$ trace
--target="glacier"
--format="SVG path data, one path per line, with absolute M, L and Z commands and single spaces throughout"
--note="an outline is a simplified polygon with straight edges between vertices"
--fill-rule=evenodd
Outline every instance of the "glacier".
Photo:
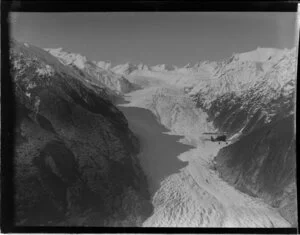
M 291 225 L 284 219 L 276 211 L 266 204 L 259 200 L 242 193 L 219 178 L 218 173 L 210 167 L 213 165 L 214 157 L 223 145 L 202 140 L 206 138 L 202 135 L 200 139 L 194 138 L 201 133 L 214 130 L 211 124 L 203 122 L 206 118 L 205 113 L 201 113 L 196 120 L 190 119 L 183 125 L 181 120 L 178 124 L 169 125 L 171 131 L 167 134 L 183 135 L 184 139 L 180 141 L 190 145 L 194 148 L 181 154 L 177 158 L 189 164 L 180 170 L 180 172 L 172 174 L 167 177 L 160 183 L 160 187 L 153 196 L 152 202 L 154 206 L 154 214 L 144 222 L 142 226 L 149 227 L 288 227 Z M 137 91 L 127 94 L 127 99 L 130 103 L 123 105 L 128 107 L 141 107 L 152 110 L 149 103 L 154 100 L 148 99 L 149 88 L 142 91 Z M 199 123 L 198 120 L 203 118 L 201 128 L 193 133 L 191 130 Z M 161 110 L 160 115 L 167 117 L 156 117 L 160 120 L 168 117 L 168 113 Z M 152 94 L 161 88 L 154 88 Z M 143 153 L 149 155 L 154 151 L 150 148 L 150 153 Z M 147 162 L 143 167 L 148 168 Z M 167 168 L 161 171 L 168 172 Z M 158 174 L 156 171 L 151 174 Z M 181 113 L 184 117 L 185 112 Z M 170 167 L 173 163 L 169 162 Z M 167 99 L 164 102 L 169 103 Z
M 128 103 L 120 106 L 127 107 L 137 107 L 150 110 L 155 116 L 157 121 L 167 128 L 166 134 L 170 135 L 181 136 L 179 142 L 189 145 L 193 148 L 174 157 L 174 162 L 178 159 L 188 164 L 177 172 L 165 177 L 160 183 L 160 188 L 152 195 L 152 201 L 154 208 L 154 214 L 143 223 L 143 227 L 291 227 L 290 222 L 283 218 L 278 208 L 273 207 L 260 197 L 255 197 L 239 190 L 225 181 L 215 167 L 216 163 L 215 157 L 221 149 L 228 145 L 224 143 L 210 142 L 204 133 L 222 131 L 222 126 L 217 126 L 213 119 L 221 113 L 214 107 L 215 101 L 227 108 L 227 102 L 234 106 L 236 98 L 237 104 L 241 103 L 241 110 L 245 109 L 250 113 L 246 120 L 241 122 L 242 126 L 227 131 L 230 138 L 228 144 L 232 144 L 243 137 L 247 133 L 251 133 L 250 124 L 255 112 L 266 104 L 270 103 L 261 114 L 265 119 L 263 125 L 293 113 L 293 105 L 296 77 L 296 48 L 283 50 L 268 48 L 258 48 L 254 51 L 236 54 L 222 61 L 213 62 L 206 61 L 170 70 L 163 65 L 148 69 L 138 69 L 126 72 L 127 79 L 133 83 L 138 84 L 143 88 L 126 94 L 125 98 Z M 151 155 L 151 147 L 148 152 L 143 154 Z M 261 127 L 253 125 L 253 129 Z M 139 135 L 147 135 L 146 131 Z M 289 112 L 282 111 L 288 108 Z M 158 160 L 164 157 L 159 155 Z M 149 174 L 158 174 L 153 172 Z M 144 168 L 148 167 L 144 164 Z

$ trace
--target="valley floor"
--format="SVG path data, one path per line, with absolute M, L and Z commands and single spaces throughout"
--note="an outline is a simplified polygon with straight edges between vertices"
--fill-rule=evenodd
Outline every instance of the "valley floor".
M 149 92 L 149 89 L 144 89 L 127 94 L 127 98 L 128 104 L 119 105 L 119 108 L 123 111 L 129 122 L 129 126 L 141 141 L 142 151 L 140 155 L 141 164 L 148 177 L 154 210 L 152 216 L 145 221 L 143 226 L 148 227 L 289 227 L 290 225 L 285 219 L 281 217 L 277 211 L 258 199 L 247 195 L 237 190 L 222 180 L 213 168 L 214 157 L 223 145 L 207 141 L 203 141 L 193 146 L 186 145 L 179 142 L 180 137 L 165 133 L 170 131 L 161 125 L 156 118 L 149 110 L 140 107 L 134 107 L 136 102 L 143 94 Z

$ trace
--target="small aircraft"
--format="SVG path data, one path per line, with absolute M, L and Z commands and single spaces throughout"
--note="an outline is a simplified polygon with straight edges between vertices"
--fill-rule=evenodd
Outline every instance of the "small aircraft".
M 226 142 L 227 145 L 227 141 L 225 140 L 227 140 L 226 135 L 221 135 L 216 137 L 215 138 L 211 136 L 211 141 L 214 142 L 219 142 L 219 145 L 221 141 Z
M 209 132 L 203 134 L 218 135 L 215 137 L 211 136 L 210 141 L 215 142 L 219 142 L 220 145 L 220 142 L 226 142 L 226 144 L 228 144 L 227 140 L 227 136 L 223 133 L 207 133 Z

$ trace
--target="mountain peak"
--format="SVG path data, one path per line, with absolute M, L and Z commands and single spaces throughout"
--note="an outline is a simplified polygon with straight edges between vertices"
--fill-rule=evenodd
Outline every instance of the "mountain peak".
M 62 47 L 58 48 L 44 48 L 44 50 L 45 50 L 51 54 L 56 57 L 64 64 L 68 65 L 72 64 L 76 66 L 81 69 L 83 69 L 85 66 L 85 62 L 86 64 L 87 60 L 86 56 L 83 56 L 77 53 L 72 53 L 64 51 Z
M 191 68 L 193 66 L 189 63 L 187 64 L 182 68 Z
M 109 69 L 111 66 L 111 62 L 109 61 L 97 61 L 99 62 L 95 61 L 94 62 L 96 65 L 97 66 L 104 69 Z
M 49 51 L 57 51 L 58 52 L 63 51 L 65 50 L 61 47 L 57 48 L 44 48 L 44 50 Z
M 240 61 L 245 61 L 264 62 L 270 60 L 278 56 L 281 56 L 287 51 L 285 50 L 273 48 L 266 48 L 258 47 L 255 50 L 242 53 L 238 53 L 234 54 L 234 58 Z
M 157 64 L 159 65 L 152 66 L 151 69 L 155 71 L 171 71 L 175 69 L 174 66 L 170 65 L 162 64 Z

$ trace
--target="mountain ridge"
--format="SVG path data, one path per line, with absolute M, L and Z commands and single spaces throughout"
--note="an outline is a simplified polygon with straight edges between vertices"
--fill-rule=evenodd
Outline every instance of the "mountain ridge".
M 109 88 L 112 92 L 116 92 L 118 94 L 125 93 L 138 88 L 134 84 L 130 83 L 124 76 L 116 74 L 108 68 L 110 67 L 110 63 L 105 63 L 107 62 L 100 61 L 96 63 L 88 60 L 86 56 L 83 56 L 79 54 L 63 51 L 62 47 L 54 49 L 44 48 L 44 50 L 48 52 L 52 55 L 58 58 L 61 63 L 68 66 L 72 66 L 79 69 L 79 70 L 84 77 L 91 77 L 97 83 L 103 84 L 103 86 Z
M 137 155 L 141 149 L 137 138 L 128 127 L 127 119 L 112 103 L 109 90 L 104 87 L 93 84 L 86 80 L 79 71 L 72 67 L 62 64 L 58 59 L 42 49 L 30 45 L 26 45 L 13 41 L 10 48 L 11 76 L 15 87 L 16 105 L 16 124 L 14 130 L 16 140 L 14 161 L 15 173 L 15 224 L 21 226 L 140 226 L 142 222 L 151 212 L 146 178 L 140 166 Z

